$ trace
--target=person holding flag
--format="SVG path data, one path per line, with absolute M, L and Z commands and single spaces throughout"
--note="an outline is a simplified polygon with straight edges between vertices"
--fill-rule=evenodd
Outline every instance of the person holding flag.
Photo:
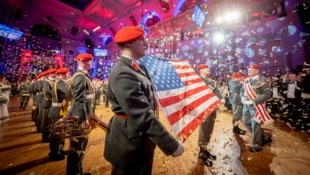
M 244 82 L 243 86 L 240 91 L 241 101 L 243 105 L 243 111 L 242 113 L 244 125 L 251 131 L 252 135 L 252 146 L 250 146 L 250 152 L 257 152 L 261 151 L 264 144 L 271 142 L 271 137 L 263 134 L 261 127 L 261 122 L 268 124 L 273 122 L 273 119 L 269 115 L 265 107 L 265 101 L 271 98 L 271 91 L 269 87 L 267 82 L 266 77 L 259 75 L 259 67 L 257 64 L 255 64 L 248 66 L 248 78 Z
M 149 76 L 144 66 L 139 61 L 145 54 L 147 48 L 147 44 L 144 38 L 144 31 L 140 27 L 134 26 L 129 26 L 121 29 L 117 32 L 114 39 L 121 51 L 118 61 L 113 68 L 110 74 L 108 82 L 108 95 L 114 114 L 109 123 L 109 127 L 105 139 L 104 154 L 104 158 L 112 164 L 111 175 L 151 175 L 154 155 L 154 150 L 156 145 L 167 155 L 171 155 L 174 157 L 180 156 L 184 151 L 183 144 L 168 132 L 166 128 L 160 122 L 156 114 L 156 103 L 153 86 Z
M 207 148 L 212 135 L 213 130 L 217 112 L 214 110 L 208 117 L 203 120 L 199 128 L 198 143 L 198 144 L 200 148 L 198 156 L 200 156 L 198 158 L 200 162 L 207 166 L 212 166 L 213 164 L 212 160 L 216 160 L 216 156 L 211 154 L 208 150 Z M 198 67 L 199 74 L 204 81 L 207 85 L 215 94 L 220 100 L 221 98 L 221 102 L 224 103 L 225 101 L 217 87 L 216 81 L 210 78 L 210 70 L 207 64 L 200 64 Z

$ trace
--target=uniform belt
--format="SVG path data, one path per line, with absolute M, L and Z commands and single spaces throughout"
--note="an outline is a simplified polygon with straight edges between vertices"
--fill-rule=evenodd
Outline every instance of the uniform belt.
M 243 101 L 241 102 L 245 105 L 253 105 L 253 102 L 251 101 Z
M 127 120 L 128 118 L 128 116 L 124 114 L 116 114 L 115 112 L 114 117 L 124 120 Z
M 30 96 L 30 94 L 22 94 L 22 96 Z
M 94 97 L 94 94 L 88 94 L 87 93 L 86 98 L 91 99 L 95 98 Z
M 233 93 L 234 96 L 239 96 L 241 94 L 237 93 Z
M 53 102 L 52 105 L 54 107 L 62 107 L 63 105 L 63 103 L 59 103 Z

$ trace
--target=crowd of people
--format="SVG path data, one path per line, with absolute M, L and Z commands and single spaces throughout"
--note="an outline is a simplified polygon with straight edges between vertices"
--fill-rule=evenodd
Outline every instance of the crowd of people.
M 184 151 L 183 143 L 168 132 L 158 119 L 157 104 L 151 79 L 143 65 L 139 61 L 145 54 L 147 44 L 143 36 L 144 32 L 141 28 L 130 26 L 119 30 L 114 37 L 121 51 L 120 57 L 110 74 L 109 79 L 104 81 L 97 79 L 92 80 L 88 73 L 92 66 L 93 54 L 83 53 L 76 56 L 78 67 L 75 73 L 71 76 L 70 70 L 64 67 L 56 69 L 52 68 L 37 74 L 33 80 L 27 79 L 19 84 L 18 89 L 20 97 L 20 109 L 25 111 L 29 100 L 33 99 L 32 120 L 36 123 L 37 131 L 42 134 L 42 142 L 50 144 L 49 158 L 54 161 L 63 160 L 67 154 L 67 175 L 85 174 L 82 165 L 83 157 L 88 141 L 88 135 L 71 138 L 68 153 L 64 149 L 64 138 L 57 137 L 53 132 L 53 125 L 60 119 L 66 116 L 74 116 L 82 130 L 91 130 L 91 125 L 87 117 L 95 114 L 95 107 L 100 104 L 101 96 L 105 96 L 105 108 L 111 105 L 111 109 L 114 114 L 109 123 L 105 141 L 104 158 L 112 164 L 112 170 L 111 174 L 116 175 L 136 174 L 151 175 L 155 147 L 158 146 L 167 156 L 179 157 Z M 197 67 L 200 76 L 220 100 L 227 110 L 231 110 L 233 128 L 232 132 L 243 135 L 248 131 L 252 134 L 253 138 L 250 148 L 252 152 L 262 151 L 264 145 L 271 142 L 271 137 L 263 133 L 261 125 L 272 123 L 276 118 L 285 122 L 291 127 L 302 131 L 309 132 L 309 116 L 310 106 L 309 100 L 310 70 L 307 66 L 300 72 L 290 71 L 282 75 L 278 72 L 272 77 L 268 77 L 259 72 L 260 68 L 257 64 L 247 66 L 247 73 L 235 72 L 220 80 L 213 79 L 207 64 L 202 64 Z M 199 130 L 198 144 L 200 148 L 198 158 L 202 165 L 212 166 L 212 161 L 216 159 L 216 155 L 211 154 L 208 146 L 214 126 L 217 110 L 215 110 L 202 121 Z M 8 105 L 11 88 L 3 75 L 0 78 L 0 122 L 3 122 L 9 118 Z M 242 123 L 247 130 L 241 128 Z

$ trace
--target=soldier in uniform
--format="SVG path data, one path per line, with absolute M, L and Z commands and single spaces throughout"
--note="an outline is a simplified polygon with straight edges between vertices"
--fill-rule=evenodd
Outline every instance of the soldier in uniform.
M 38 79 L 40 78 L 40 74 L 39 74 L 32 80 L 31 85 L 31 94 L 33 102 L 32 107 L 32 121 L 34 121 L 36 126 L 37 123 L 37 119 L 39 107 L 38 106 L 38 96 L 39 92 L 38 94 L 36 90 Z
M 75 73 L 72 78 L 71 90 L 73 101 L 69 113 L 70 116 L 77 116 L 81 129 L 90 130 L 91 128 L 88 118 L 89 115 L 94 115 L 94 96 L 95 90 L 88 72 L 92 67 L 93 55 L 86 53 L 82 53 L 77 55 L 76 59 L 78 63 L 78 67 Z M 82 136 L 84 137 L 71 138 L 69 148 L 67 160 L 67 172 L 66 170 L 67 175 L 74 175 L 83 174 L 83 170 L 82 163 L 84 155 L 85 150 L 87 146 L 88 140 L 88 136 Z
M 25 110 L 25 109 L 28 104 L 30 98 L 31 92 L 31 84 L 29 79 L 27 77 L 26 81 L 25 81 L 21 83 L 19 88 L 20 94 L 20 109 Z
M 239 125 L 240 121 L 242 118 L 242 108 L 243 106 L 241 102 L 240 94 L 240 90 L 242 86 L 242 81 L 241 83 L 242 76 L 238 71 L 237 73 L 233 73 L 231 78 L 228 83 L 229 89 L 231 93 L 230 102 L 232 106 L 233 118 L 233 131 L 234 133 L 243 135 L 247 132 L 244 130 L 240 129 L 238 125 Z
M 216 156 L 211 154 L 208 150 L 208 145 L 211 138 L 216 118 L 217 112 L 215 109 L 207 118 L 203 120 L 199 128 L 198 143 L 198 144 L 200 148 L 198 156 L 200 162 L 205 165 L 208 166 L 212 166 L 213 164 L 212 160 L 216 160 Z M 199 74 L 204 81 L 208 86 L 211 90 L 212 89 L 215 94 L 218 98 L 220 98 L 222 103 L 225 103 L 225 99 L 222 96 L 218 88 L 217 89 L 216 81 L 210 78 L 210 70 L 206 64 L 200 64 L 198 67 Z
M 42 132 L 41 123 L 42 125 L 42 107 L 41 103 L 43 99 L 42 86 L 43 88 L 43 82 L 48 74 L 47 70 L 45 71 L 44 71 L 39 74 L 37 82 L 36 81 L 36 86 L 34 87 L 34 91 L 37 95 L 37 99 L 36 103 L 38 110 L 36 118 L 36 127 L 38 132 Z
M 139 65 L 139 59 L 145 55 L 147 44 L 143 36 L 145 32 L 141 28 L 134 26 L 129 26 L 119 30 L 115 36 L 115 41 L 118 45 L 121 51 L 120 57 L 110 74 L 108 82 L 108 94 L 114 115 L 109 123 L 109 128 L 106 135 L 104 151 L 104 156 L 107 161 L 111 162 L 112 166 L 112 175 L 151 175 L 154 154 L 154 150 L 156 145 L 167 155 L 171 155 L 175 157 L 180 155 L 184 152 L 183 144 L 172 136 L 161 123 L 155 113 L 156 107 L 156 101 L 153 92 L 153 87 L 150 79 L 143 65 Z
M 69 68 L 63 67 L 56 70 L 57 77 L 53 85 L 52 94 L 52 105 L 49 112 L 50 128 L 49 126 L 50 130 L 52 128 L 54 123 L 62 117 L 64 117 L 64 103 L 66 98 L 67 98 L 69 91 L 69 87 L 67 83 L 65 81 L 67 78 L 67 73 L 69 72 Z M 49 155 L 50 159 L 53 160 L 63 160 L 64 158 L 64 140 L 63 138 L 59 138 L 57 137 L 51 132 L 50 136 L 49 145 L 50 150 Z
M 261 128 L 261 122 L 256 119 L 255 116 L 257 110 L 255 106 L 262 104 L 271 97 L 271 91 L 266 81 L 267 81 L 265 77 L 259 75 L 259 66 L 255 64 L 248 66 L 248 76 L 249 76 L 245 81 L 240 91 L 241 101 L 243 105 L 243 121 L 246 127 L 251 131 L 252 137 L 252 146 L 250 146 L 250 151 L 253 152 L 257 152 L 262 151 L 263 145 L 268 143 L 271 142 L 271 137 L 264 134 Z M 256 95 L 256 97 L 252 101 L 247 94 L 245 84 L 249 84 L 252 88 Z
M 100 105 L 101 89 L 103 85 L 103 84 L 99 78 L 95 78 L 94 80 L 93 78 L 93 82 L 95 89 L 95 101 L 94 99 L 95 106 Z
M 44 78 L 43 80 L 42 87 L 42 91 L 41 110 L 41 121 L 42 137 L 42 141 L 48 143 L 49 141 L 50 130 L 49 127 L 49 111 L 51 107 L 52 103 L 52 91 L 53 85 L 55 81 L 56 77 L 56 68 L 51 68 L 47 70 L 47 78 Z

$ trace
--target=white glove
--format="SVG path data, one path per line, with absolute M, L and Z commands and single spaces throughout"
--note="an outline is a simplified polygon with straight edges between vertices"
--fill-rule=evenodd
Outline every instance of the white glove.
M 225 99 L 221 99 L 221 103 L 225 104 Z
M 172 156 L 175 157 L 181 156 L 184 151 L 184 147 L 182 142 L 179 140 L 178 141 L 178 145 L 177 149 L 173 152 Z

